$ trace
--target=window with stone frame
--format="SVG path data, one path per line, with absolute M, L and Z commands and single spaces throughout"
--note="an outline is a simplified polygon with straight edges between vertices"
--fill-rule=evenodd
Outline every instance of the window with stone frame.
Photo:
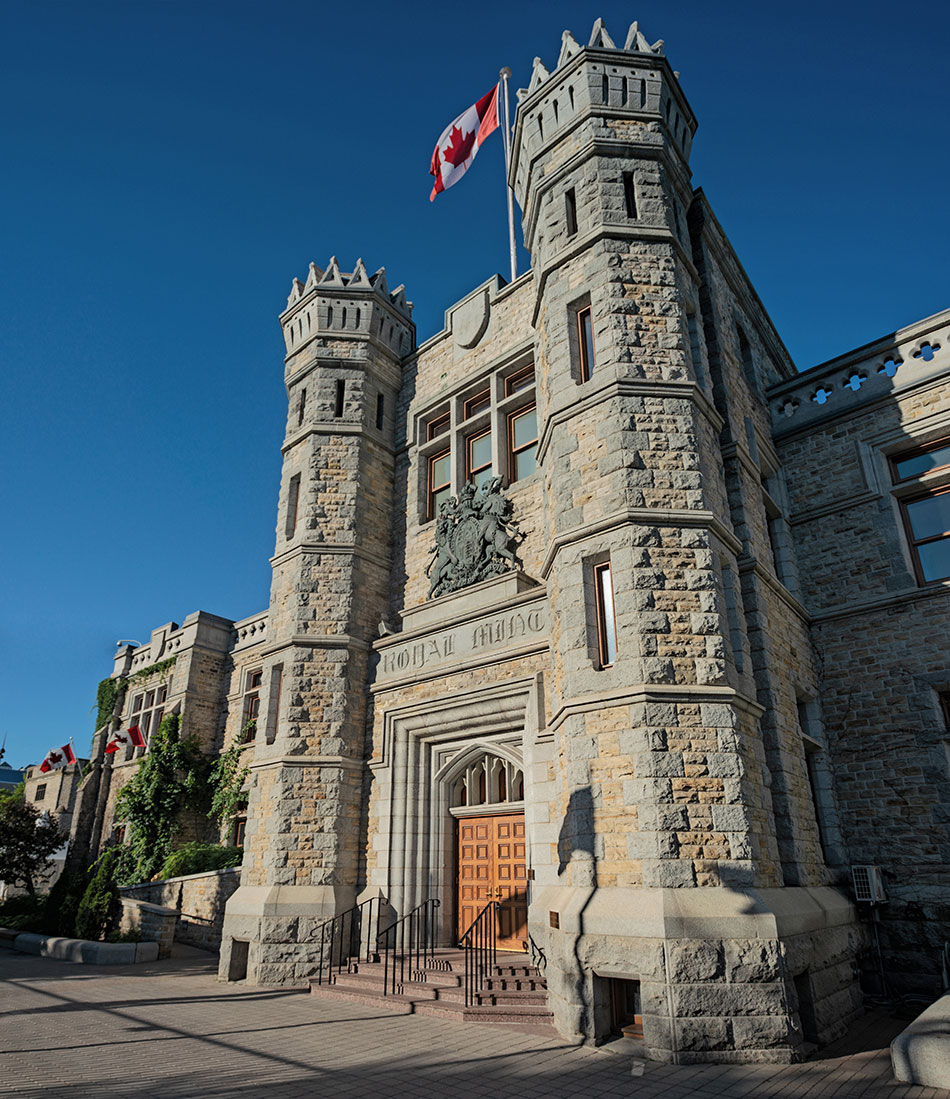
M 602 669 L 609 668 L 615 663 L 617 654 L 617 635 L 611 566 L 609 560 L 593 565 L 592 573 L 596 614 L 596 622 L 598 667 Z
M 465 481 L 474 484 L 478 488 L 490 481 L 493 475 L 492 462 L 492 445 L 491 430 L 487 429 L 466 439 L 465 454 L 466 454 Z
M 444 402 L 421 416 L 418 424 L 419 522 L 426 523 L 437 519 L 441 505 L 455 496 L 466 482 L 482 488 L 496 476 L 507 476 L 508 485 L 526 478 L 536 471 L 538 439 L 534 363 L 522 354 L 517 359 L 478 381 L 471 382 L 451 396 L 447 408 Z
M 261 669 L 255 669 L 246 672 L 245 687 L 243 697 L 241 732 L 241 740 L 244 744 L 253 742 L 256 736 L 257 723 L 260 707 L 260 697 L 263 673 Z
M 508 474 L 509 483 L 513 483 L 533 474 L 537 468 L 538 427 L 536 405 L 533 403 L 508 414 L 508 425 L 509 467 Z
M 591 305 L 587 305 L 577 311 L 576 316 L 579 372 L 581 382 L 588 382 L 593 374 L 595 367 L 595 353 Z
M 245 838 L 247 819 L 247 815 L 242 815 L 235 818 L 231 826 L 230 839 L 231 846 L 236 846 L 243 847 Z
M 37 786 L 32 801 L 37 802 L 44 800 L 47 788 L 47 784 L 44 783 Z
M 889 465 L 915 577 L 919 586 L 950 580 L 950 439 L 944 438 L 889 457 Z
M 430 520 L 437 518 L 442 503 L 448 501 L 452 494 L 451 467 L 451 450 L 447 449 L 437 454 L 430 456 L 427 461 L 428 473 L 427 503 L 426 518 Z
M 127 756 L 136 752 L 142 753 L 146 750 L 151 735 L 157 731 L 164 715 L 167 692 L 167 684 L 161 684 L 154 688 L 137 694 L 133 696 L 129 725 L 131 727 L 138 726 L 146 745 L 146 749 L 127 749 Z

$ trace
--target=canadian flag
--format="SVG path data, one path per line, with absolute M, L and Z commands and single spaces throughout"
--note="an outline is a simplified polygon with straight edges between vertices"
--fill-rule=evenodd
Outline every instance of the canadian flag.
M 71 746 L 67 744 L 58 749 L 51 750 L 44 759 L 40 767 L 41 773 L 46 773 L 52 770 L 67 766 L 76 762 L 76 757 Z
M 450 123 L 441 135 L 433 153 L 430 172 L 436 178 L 430 197 L 430 202 L 439 193 L 450 187 L 462 177 L 474 159 L 482 143 L 498 126 L 498 84 L 487 93 Z
M 145 747 L 145 740 L 138 726 L 131 726 L 128 730 L 116 733 L 112 740 L 107 744 L 104 750 L 105 754 L 111 754 L 130 744 L 134 747 Z

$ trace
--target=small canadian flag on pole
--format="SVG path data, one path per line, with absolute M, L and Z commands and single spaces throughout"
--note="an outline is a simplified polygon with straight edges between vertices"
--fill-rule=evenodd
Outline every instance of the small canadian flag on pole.
M 44 759 L 40 767 L 41 773 L 46 773 L 52 770 L 67 766 L 76 762 L 76 757 L 71 746 L 67 744 L 58 749 L 51 750 Z
M 450 187 L 462 177 L 470 166 L 482 143 L 499 126 L 498 111 L 498 84 L 456 118 L 446 127 L 438 141 L 433 153 L 430 172 L 436 178 L 429 200 L 434 201 L 435 196 Z
M 112 739 L 106 746 L 104 750 L 105 754 L 111 754 L 120 750 L 120 748 L 130 745 L 137 748 L 145 746 L 145 740 L 138 726 L 131 726 L 128 730 L 117 732 Z

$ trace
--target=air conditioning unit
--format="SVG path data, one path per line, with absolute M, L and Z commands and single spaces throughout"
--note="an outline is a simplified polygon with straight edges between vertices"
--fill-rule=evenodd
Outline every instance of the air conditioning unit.
M 878 866 L 870 865 L 855 865 L 851 867 L 853 886 L 856 900 L 861 903 L 877 904 L 887 902 L 887 897 L 884 885 L 883 874 Z

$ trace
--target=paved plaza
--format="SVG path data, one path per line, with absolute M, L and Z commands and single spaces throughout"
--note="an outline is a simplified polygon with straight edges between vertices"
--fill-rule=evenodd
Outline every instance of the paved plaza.
M 950 1091 L 895 1084 L 891 1079 L 886 1043 L 903 1024 L 875 1017 L 818 1060 L 795 1066 L 674 1066 L 637 1062 L 627 1055 L 568 1046 L 502 1026 L 462 1024 L 423 1017 L 391 1015 L 350 1003 L 297 993 L 217 983 L 213 956 L 194 952 L 162 962 L 132 967 L 95 967 L 60 962 L 0 950 L 0 1095 L 73 1099 L 184 1099 L 188 1097 L 375 1099 L 382 1097 L 477 1099 L 632 1096 L 639 1099 L 705 1097 L 888 1099 L 950 1099 Z

